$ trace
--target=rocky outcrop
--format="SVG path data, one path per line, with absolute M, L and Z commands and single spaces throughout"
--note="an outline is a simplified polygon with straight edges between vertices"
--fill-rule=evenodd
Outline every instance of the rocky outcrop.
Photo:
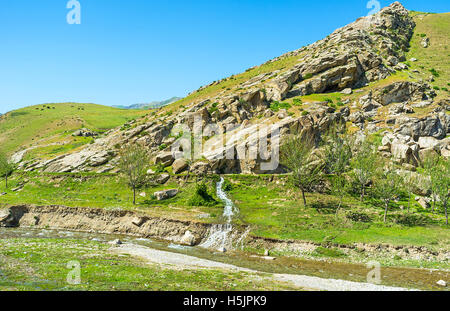
M 424 103 L 431 103 L 435 94 L 428 84 L 403 81 L 395 82 L 361 95 L 351 107 L 344 107 L 338 113 L 326 103 L 310 103 L 300 117 L 294 116 L 292 110 L 272 109 L 271 105 L 294 96 L 337 91 L 347 95 L 365 91 L 353 89 L 365 86 L 370 82 L 387 78 L 402 66 L 415 25 L 407 10 L 397 2 L 374 15 L 360 18 L 355 22 L 337 30 L 324 39 L 301 49 L 286 54 L 269 62 L 281 61 L 288 57 L 296 57 L 289 65 L 271 72 L 264 72 L 239 83 L 232 89 L 225 89 L 210 96 L 200 96 L 187 105 L 154 117 L 147 116 L 139 120 L 131 121 L 120 128 L 107 133 L 79 151 L 47 160 L 32 161 L 20 164 L 20 168 L 26 170 L 41 170 L 47 172 L 77 172 L 81 171 L 104 172 L 116 172 L 117 156 L 121 148 L 129 144 L 140 144 L 148 148 L 156 164 L 166 167 L 171 166 L 174 173 L 181 173 L 188 169 L 193 173 L 202 174 L 209 172 L 222 173 L 272 173 L 280 171 L 263 169 L 261 164 L 270 162 L 273 151 L 271 141 L 293 133 L 309 132 L 317 134 L 324 131 L 334 122 L 341 120 L 350 121 L 361 130 L 370 134 L 380 131 L 383 127 L 382 121 L 376 119 L 385 106 L 389 106 L 387 124 L 395 134 L 410 136 L 416 145 L 420 137 L 444 138 L 450 129 L 449 115 L 405 119 L 403 115 L 412 113 Z M 193 133 L 199 128 L 207 133 L 202 139 L 202 149 L 188 165 L 172 148 L 180 136 L 189 131 Z M 393 143 L 385 153 L 393 154 L 399 162 L 416 164 L 421 148 L 411 146 L 406 143 Z M 270 128 L 273 124 L 280 128 L 280 133 L 272 137 Z M 255 157 L 246 157 L 256 149 L 265 149 Z M 258 144 L 261 139 L 267 139 L 266 146 Z M 173 132 L 176 127 L 181 127 L 181 131 Z M 216 86 L 221 80 L 208 85 Z M 232 76 L 224 80 L 236 78 Z

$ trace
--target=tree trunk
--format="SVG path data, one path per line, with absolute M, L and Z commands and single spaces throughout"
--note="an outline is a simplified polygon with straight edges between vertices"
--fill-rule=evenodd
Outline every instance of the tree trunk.
M 445 213 L 446 219 L 446 224 L 448 227 L 448 214 L 447 207 L 447 203 L 445 203 L 444 206 Z
M 388 202 L 385 202 L 385 208 L 384 219 L 384 223 L 386 223 L 387 217 L 388 206 Z
M 434 213 L 436 201 L 436 197 L 434 193 L 432 196 L 433 198 L 432 213 Z
M 362 185 L 361 190 L 361 197 L 360 198 L 362 203 L 364 200 L 365 193 L 365 189 L 364 185 Z
M 307 204 L 306 200 L 305 191 L 302 189 L 301 188 L 303 201 L 305 208 Z
M 412 196 L 410 192 L 409 196 L 408 207 L 408 215 L 410 212 L 411 202 Z
M 336 210 L 336 217 L 338 217 L 338 212 L 339 212 L 342 205 L 343 200 L 343 196 L 341 195 L 340 197 L 338 206 Z
M 137 204 L 136 203 L 136 188 L 133 188 L 133 205 Z

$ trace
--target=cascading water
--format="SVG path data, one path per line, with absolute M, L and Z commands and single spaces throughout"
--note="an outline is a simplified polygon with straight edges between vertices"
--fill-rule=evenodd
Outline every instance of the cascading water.
M 234 216 L 240 212 L 233 203 L 228 197 L 223 188 L 224 180 L 223 176 L 217 184 L 216 189 L 218 198 L 225 204 L 223 216 L 227 222 L 224 224 L 217 224 L 211 227 L 209 231 L 208 238 L 198 246 L 204 247 L 202 248 L 216 249 L 220 251 L 225 251 L 233 248 L 233 240 L 236 238 L 233 232 L 233 226 L 231 223 Z M 238 243 L 242 243 L 245 236 L 240 236 Z

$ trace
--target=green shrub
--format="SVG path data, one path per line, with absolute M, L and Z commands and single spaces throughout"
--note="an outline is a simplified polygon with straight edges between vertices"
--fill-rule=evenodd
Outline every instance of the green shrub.
M 233 185 L 229 180 L 225 180 L 223 184 L 223 187 L 222 187 L 225 192 L 229 192 L 232 191 L 233 187 Z
M 345 216 L 346 218 L 355 222 L 362 222 L 366 223 L 371 222 L 371 217 L 365 213 L 361 212 L 353 211 L 348 211 Z
M 310 114 L 309 113 L 308 111 L 302 111 L 302 116 L 306 116 Z
M 162 144 L 159 146 L 159 150 L 161 150 L 161 151 L 167 148 L 167 145 L 166 144 Z
M 213 197 L 208 193 L 207 185 L 204 182 L 197 184 L 194 192 L 190 199 L 188 201 L 188 205 L 191 206 L 213 206 L 217 203 Z
M 432 74 L 433 76 L 438 77 L 441 75 L 433 68 L 429 70 Z
M 292 106 L 288 103 L 284 102 L 280 102 L 276 101 L 271 103 L 270 108 L 272 111 L 277 112 L 281 109 L 285 109 L 287 110 L 291 108 Z
M 312 78 L 313 75 L 310 73 L 307 74 L 303 77 L 305 81 L 306 80 Z
M 429 217 L 423 215 L 417 214 L 396 214 L 389 217 L 394 223 L 398 224 L 412 227 L 413 226 L 424 226 L 430 223 L 431 221 Z
M 293 99 L 293 105 L 296 106 L 301 106 L 303 103 L 301 99 L 297 98 Z
M 434 86 L 433 89 L 436 90 L 440 90 L 440 89 L 438 86 Z

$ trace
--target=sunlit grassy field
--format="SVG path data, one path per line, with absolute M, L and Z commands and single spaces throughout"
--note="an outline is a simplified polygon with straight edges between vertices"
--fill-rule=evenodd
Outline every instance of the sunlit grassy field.
M 96 132 L 102 133 L 148 113 L 148 111 L 119 109 L 110 107 L 92 104 L 64 103 L 46 104 L 28 107 L 12 111 L 0 117 L 0 148 L 2 151 L 10 154 L 21 149 L 25 149 L 34 146 L 42 146 L 34 151 L 35 156 L 52 154 L 56 154 L 62 151 L 66 152 L 90 142 L 90 139 L 77 138 L 70 136 L 74 131 L 84 127 Z

